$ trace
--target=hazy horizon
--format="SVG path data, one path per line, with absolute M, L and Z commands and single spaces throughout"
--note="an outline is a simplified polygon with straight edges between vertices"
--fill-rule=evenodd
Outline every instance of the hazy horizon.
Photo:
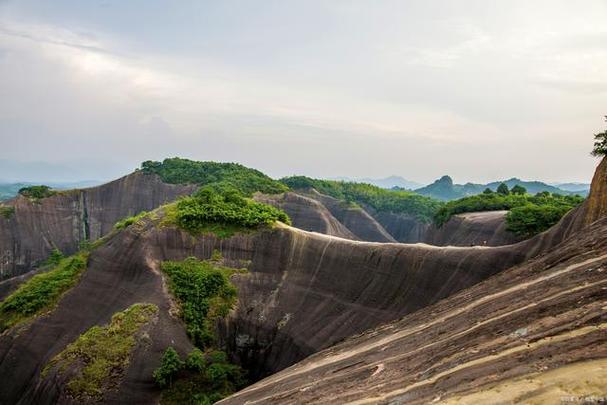
M 178 156 L 198 160 L 235 161 L 277 177 L 298 174 L 324 178 L 344 176 L 382 178 L 394 175 L 426 184 L 448 173 L 457 183 L 482 183 L 514 177 L 549 182 L 590 182 L 598 160 L 590 156 L 593 134 L 603 130 L 607 91 L 607 2 L 598 0 L 579 3 L 563 1 L 460 1 L 370 1 L 295 2 L 193 1 L 176 3 L 163 1 L 7 1 L 0 2 L 0 159 L 6 167 L 18 167 L 18 162 L 34 162 L 32 172 L 62 177 L 61 181 L 110 180 L 130 172 L 145 160 Z M 0 170 L 0 180 L 9 180 Z

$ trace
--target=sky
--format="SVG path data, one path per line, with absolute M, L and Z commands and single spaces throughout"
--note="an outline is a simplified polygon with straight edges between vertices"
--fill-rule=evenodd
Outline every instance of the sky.
M 514 177 L 552 181 L 589 181 L 598 160 L 589 156 L 593 134 L 606 129 L 607 102 L 607 0 L 552 0 L 444 1 L 370 0 L 154 1 L 0 0 L 0 180 L 22 173 L 49 181 L 110 180 L 133 170 L 142 161 L 177 156 L 199 160 L 232 161 L 254 167 L 274 177 L 301 174 L 317 177 L 383 177 L 395 175 L 426 183 L 448 173 L 457 182 L 483 182 Z

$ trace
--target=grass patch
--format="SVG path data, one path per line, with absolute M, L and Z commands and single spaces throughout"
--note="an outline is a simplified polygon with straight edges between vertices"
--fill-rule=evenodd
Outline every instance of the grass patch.
M 52 270 L 35 276 L 21 285 L 18 289 L 6 298 L 0 305 L 0 332 L 36 316 L 54 308 L 63 294 L 77 283 L 81 274 L 86 268 L 88 256 L 88 252 L 81 252 L 67 258 L 57 258 L 57 263 Z
M 207 186 L 200 189 L 194 196 L 184 198 L 178 201 L 174 207 L 165 212 L 172 218 L 177 226 L 194 234 L 213 233 L 220 237 L 229 237 L 240 232 L 247 232 L 270 226 L 279 221 L 290 224 L 290 219 L 284 211 L 266 204 L 256 202 L 246 197 L 232 186 L 227 184 Z
M 6 219 L 10 219 L 15 213 L 15 208 L 11 206 L 0 206 L 0 216 L 1 216 Z
M 119 221 L 114 225 L 114 229 L 118 230 L 122 230 L 144 218 L 148 214 L 147 210 L 142 212 L 136 215 L 125 218 Z
M 137 334 L 143 326 L 149 322 L 158 311 L 157 306 L 152 304 L 134 304 L 126 310 L 113 315 L 110 324 L 102 327 L 96 326 L 91 328 L 49 362 L 43 371 L 43 377 L 56 365 L 61 373 L 74 365 L 79 369 L 67 384 L 67 391 L 73 397 L 78 399 L 89 398 L 102 399 L 104 389 L 112 388 L 112 384 L 120 377 L 129 363 L 129 359 L 133 348 L 135 346 Z

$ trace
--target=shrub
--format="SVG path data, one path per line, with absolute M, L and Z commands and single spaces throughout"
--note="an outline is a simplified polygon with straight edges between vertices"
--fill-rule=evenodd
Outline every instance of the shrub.
M 87 331 L 52 360 L 44 369 L 43 376 L 47 374 L 53 366 L 59 365 L 59 373 L 74 365 L 77 369 L 75 373 L 71 374 L 67 387 L 68 392 L 75 398 L 89 397 L 100 399 L 103 394 L 102 389 L 107 386 L 111 379 L 115 379 L 121 375 L 128 364 L 132 350 L 135 345 L 137 334 L 144 325 L 149 322 L 158 311 L 157 306 L 152 304 L 134 304 L 126 310 L 113 315 L 110 324 L 102 327 L 94 326 Z
M 207 366 L 207 362 L 205 358 L 204 354 L 199 348 L 194 348 L 189 354 L 186 360 L 186 368 L 192 371 L 199 372 L 203 372 Z
M 193 196 L 184 198 L 177 202 L 175 217 L 176 224 L 183 229 L 193 233 L 212 232 L 221 237 L 228 237 L 237 232 L 257 229 L 269 226 L 279 220 L 290 225 L 290 220 L 284 211 L 271 206 L 253 201 L 245 197 L 233 187 L 224 184 L 220 187 L 208 186 L 203 188 Z
M 183 368 L 184 364 L 176 351 L 172 347 L 168 347 L 165 351 L 163 355 L 161 364 L 159 368 L 154 371 L 153 376 L 157 384 L 162 388 L 168 386 L 172 386 L 173 379 L 178 372 Z
M 61 251 L 56 248 L 51 251 L 51 252 L 49 256 L 45 262 L 45 265 L 50 265 L 55 266 L 59 264 L 65 257 Z
M 88 253 L 79 253 L 73 256 L 63 259 L 50 271 L 36 275 L 24 283 L 0 304 L 0 331 L 3 331 L 34 316 L 51 309 L 59 300 L 63 293 L 75 285 L 86 266 Z
M 522 237 L 530 237 L 540 233 L 548 229 L 557 223 L 572 207 L 564 205 L 536 205 L 528 204 L 523 206 L 514 208 L 508 213 L 507 220 L 507 229 Z
M 23 195 L 31 200 L 37 201 L 42 199 L 56 194 L 56 192 L 49 187 L 45 185 L 38 185 L 34 186 L 24 187 L 19 190 L 19 194 Z
M 314 189 L 322 193 L 347 202 L 367 205 L 379 212 L 393 212 L 413 216 L 424 222 L 431 222 L 437 210 L 441 207 L 442 203 L 429 197 L 422 196 L 413 192 L 398 190 L 387 190 L 370 184 L 323 180 L 318 180 L 303 176 L 296 176 L 280 179 L 286 185 L 293 189 Z
M 191 184 L 206 185 L 221 182 L 229 183 L 238 190 L 248 196 L 255 192 L 260 192 L 268 194 L 276 194 L 289 190 L 284 184 L 272 179 L 261 172 L 235 163 L 198 162 L 186 159 L 176 158 L 169 158 L 162 162 L 148 161 L 142 163 L 141 168 L 144 173 L 157 174 L 165 183 L 178 184 Z

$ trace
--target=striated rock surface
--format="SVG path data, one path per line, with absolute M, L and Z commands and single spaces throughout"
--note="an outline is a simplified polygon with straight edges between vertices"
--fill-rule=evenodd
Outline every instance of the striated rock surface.
M 354 240 L 358 239 L 349 229 L 336 219 L 328 209 L 318 201 L 303 195 L 289 192 L 278 195 L 271 195 L 255 194 L 254 200 L 274 206 L 283 210 L 288 214 L 294 226 L 303 230 L 322 233 L 328 235 Z
M 585 224 L 589 224 L 607 215 L 607 158 L 603 158 L 598 167 L 594 175 L 589 196 L 586 202 L 586 212 L 583 220 Z
M 424 238 L 424 242 L 434 245 L 441 246 L 451 245 L 458 246 L 474 245 L 497 246 L 512 244 L 521 240 L 513 233 L 506 230 L 506 216 L 509 211 L 489 211 L 487 212 L 478 212 L 455 215 L 439 228 L 433 226 L 429 228 Z
M 100 186 L 87 189 L 64 191 L 35 203 L 21 195 L 3 204 L 14 207 L 15 211 L 8 219 L 0 215 L 0 279 L 25 273 L 38 263 L 48 257 L 52 249 L 56 248 L 67 254 L 75 252 L 82 241 L 93 241 L 111 231 L 115 223 L 121 219 L 147 210 L 151 210 L 182 195 L 191 193 L 196 186 L 173 185 L 164 183 L 156 176 L 137 172 Z
M 563 397 L 604 396 L 607 371 L 607 219 L 602 219 L 574 236 L 549 253 L 508 270 L 445 300 L 416 312 L 400 320 L 351 338 L 249 387 L 221 403 L 255 403 L 404 403 L 421 404 L 434 402 L 449 403 L 558 403 Z

